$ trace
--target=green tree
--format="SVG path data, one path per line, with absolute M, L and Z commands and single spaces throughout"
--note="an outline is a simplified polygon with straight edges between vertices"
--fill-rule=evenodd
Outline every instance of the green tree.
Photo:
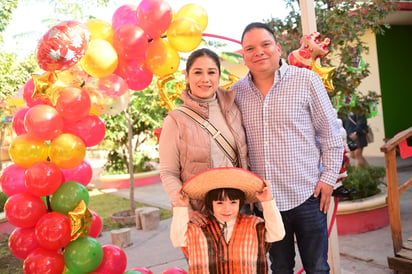
M 154 80 L 149 87 L 141 91 L 134 91 L 130 90 L 131 94 L 130 101 L 127 107 L 121 113 L 114 115 L 106 115 L 103 117 L 106 127 L 106 134 L 104 142 L 109 142 L 111 147 L 108 154 L 108 160 L 104 167 L 106 172 L 113 174 L 129 173 L 130 177 L 130 201 L 131 211 L 133 214 L 135 209 L 134 196 L 134 173 L 149 170 L 150 166 L 149 160 L 153 160 L 141 150 L 141 145 L 147 141 L 154 138 L 154 129 L 161 127 L 161 123 L 167 111 L 167 110 L 158 104 L 160 100 Z
M 369 64 L 365 64 L 363 69 L 355 71 L 351 69 L 353 58 L 368 53 L 369 49 L 368 45 L 362 40 L 363 35 L 369 30 L 376 34 L 383 34 L 386 29 L 391 27 L 384 23 L 384 18 L 396 8 L 394 2 L 385 0 L 371 1 L 352 1 L 330 0 L 315 1 L 315 9 L 317 30 L 323 37 L 328 37 L 332 40 L 329 47 L 330 53 L 325 57 L 320 60 L 322 66 L 332 66 L 336 67 L 333 79 L 334 90 L 328 93 L 331 98 L 337 95 L 354 93 L 357 97 L 356 106 L 352 108 L 342 107 L 339 111 L 343 113 L 349 110 L 356 112 L 368 108 L 370 102 L 377 102 L 378 98 L 375 91 L 369 91 L 366 93 L 361 93 L 358 88 L 363 79 L 370 75 Z M 287 59 L 290 52 L 300 47 L 300 40 L 302 36 L 301 14 L 298 0 L 285 0 L 288 7 L 291 11 L 285 19 L 281 19 L 273 18 L 266 21 L 273 29 L 283 49 L 283 58 Z

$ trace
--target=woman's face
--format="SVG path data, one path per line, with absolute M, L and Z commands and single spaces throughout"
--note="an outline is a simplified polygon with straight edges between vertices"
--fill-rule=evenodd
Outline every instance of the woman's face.
M 218 201 L 220 200 L 214 201 L 212 202 L 214 216 L 220 221 L 223 222 L 227 222 L 231 220 L 237 216 L 239 212 L 240 206 L 240 200 L 238 199 L 234 200 L 230 200 L 227 196 L 223 201 Z
M 186 79 L 191 91 L 192 95 L 204 99 L 211 98 L 218 89 L 220 76 L 219 73 L 219 69 L 213 59 L 207 56 L 201 56 L 195 60 L 189 71 L 187 73 Z

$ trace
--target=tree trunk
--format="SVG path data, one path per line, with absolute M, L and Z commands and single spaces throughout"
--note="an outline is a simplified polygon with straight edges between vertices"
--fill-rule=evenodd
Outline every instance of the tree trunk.
M 129 197 L 130 203 L 130 208 L 132 212 L 135 212 L 134 190 L 134 175 L 133 154 L 132 140 L 133 136 L 132 127 L 130 116 L 130 115 L 127 108 L 124 112 L 125 114 L 126 122 L 128 130 L 128 156 L 129 160 L 128 162 L 129 166 L 130 184 L 130 193 Z

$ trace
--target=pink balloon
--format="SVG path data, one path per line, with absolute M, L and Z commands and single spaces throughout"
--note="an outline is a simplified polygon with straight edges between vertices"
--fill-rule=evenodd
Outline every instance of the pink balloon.
M 14 131 L 17 135 L 26 134 L 27 132 L 24 126 L 24 119 L 25 115 L 30 108 L 26 107 L 27 108 L 23 108 L 16 112 L 13 118 L 12 125 Z
M 36 196 L 48 196 L 54 193 L 60 186 L 63 182 L 63 175 L 61 171 L 57 165 L 51 162 L 45 161 L 39 161 L 34 164 L 28 168 L 25 174 L 25 182 L 28 192 Z
M 13 164 L 5 168 L 0 178 L 0 182 L 2 190 L 7 196 L 11 196 L 18 193 L 26 192 L 27 190 L 24 180 L 26 169 L 18 166 L 19 165 Z
M 140 59 L 128 60 L 129 61 L 124 60 L 120 60 L 117 69 L 115 73 L 121 76 L 127 83 L 130 89 L 138 91 L 147 88 L 153 80 L 153 73 L 146 68 L 144 58 L 138 58 Z
M 62 174 L 63 174 L 64 182 L 70 181 L 74 181 L 78 182 L 83 185 L 86 186 L 90 183 L 92 176 L 93 171 L 91 166 L 90 165 L 87 161 L 82 161 L 79 165 L 73 168 L 67 169 L 61 168 Z
M 149 40 L 146 34 L 142 28 L 138 26 L 134 25 L 127 25 L 123 26 L 116 30 L 114 34 L 113 45 L 115 49 L 118 54 L 119 58 L 127 59 L 129 60 L 137 58 L 145 54 L 147 47 L 148 49 Z
M 88 235 L 89 236 L 95 238 L 97 238 L 100 234 L 102 230 L 103 224 L 102 220 L 98 214 L 94 211 L 90 209 L 89 210 L 92 215 L 92 220 Z
M 35 236 L 35 232 L 34 227 L 29 228 L 16 228 L 10 235 L 8 243 L 10 251 L 14 256 L 18 258 L 23 260 L 34 250 L 40 247 L 40 246 Z
M 56 110 L 61 114 L 64 119 L 72 121 L 76 121 L 81 119 L 85 117 L 89 114 L 91 106 L 91 99 L 88 93 L 80 87 L 76 87 L 72 86 L 73 87 L 67 87 L 59 91 L 59 94 L 57 98 L 56 106 Z
M 43 215 L 38 221 L 35 226 L 35 232 L 36 238 L 38 242 L 43 248 L 53 250 L 59 250 L 67 245 L 71 240 L 71 223 L 69 217 L 64 214 L 57 212 L 50 212 Z
M 28 255 L 24 262 L 23 267 L 24 273 L 37 274 L 59 274 L 63 273 L 64 267 L 65 265 L 63 256 L 60 252 L 52 250 L 48 250 L 43 248 L 37 248 Z
M 100 93 L 106 96 L 114 97 L 118 97 L 122 95 L 128 90 L 128 86 L 126 82 L 123 78 L 118 75 L 114 74 L 111 75 L 103 78 L 99 78 L 94 81 L 94 83 L 89 83 L 95 86 Z
M 43 98 L 33 98 L 33 95 L 35 87 L 33 79 L 29 79 L 26 83 L 23 88 L 23 98 L 28 106 L 31 107 L 35 105 L 42 104 L 52 105 L 49 99 Z
M 169 268 L 162 272 L 162 274 L 187 274 L 187 273 L 184 269 L 177 267 L 173 267 Z
M 61 134 L 63 127 L 63 119 L 61 115 L 57 111 L 54 107 L 48 105 L 40 104 L 32 107 L 26 113 L 24 121 L 24 125 L 28 133 L 29 134 L 37 138 L 44 140 L 50 140 L 56 137 Z
M 106 245 L 104 246 L 103 247 L 103 258 L 101 263 L 98 268 L 94 270 L 94 273 L 100 273 L 104 274 L 108 273 L 113 274 L 120 274 L 124 273 L 125 270 L 127 265 L 127 258 L 125 253 L 120 247 L 113 245 Z
M 9 197 L 6 202 L 4 207 L 5 215 L 9 222 L 13 225 L 17 227 L 21 227 L 26 228 L 35 226 L 37 222 L 43 215 L 47 213 L 47 209 L 45 204 L 43 200 L 39 197 L 37 197 L 29 193 L 19 193 Z
M 138 271 L 142 273 L 143 274 L 153 274 L 153 272 L 147 268 L 145 267 L 137 267 L 130 270 L 137 271 Z
M 105 137 L 106 129 L 104 122 L 97 116 L 93 115 L 89 115 L 77 121 L 66 121 L 63 130 L 64 133 L 69 133 L 75 135 L 81 139 L 84 143 L 86 147 L 91 147 L 96 145 L 100 143 Z
M 116 30 L 121 27 L 127 25 L 136 25 L 137 23 L 137 17 L 136 13 L 137 7 L 136 5 L 128 4 L 127 5 L 123 5 L 117 8 L 112 17 L 112 27 L 115 31 Z
M 137 8 L 137 21 L 139 26 L 153 39 L 160 37 L 163 33 L 167 30 L 171 23 L 173 15 L 172 10 L 170 6 L 166 1 L 160 0 L 142 0 Z

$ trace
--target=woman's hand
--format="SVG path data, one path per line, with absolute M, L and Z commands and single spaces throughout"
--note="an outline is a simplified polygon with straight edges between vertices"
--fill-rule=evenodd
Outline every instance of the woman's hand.
M 207 217 L 198 211 L 191 211 L 193 212 L 189 212 L 189 218 L 190 222 L 200 227 L 204 226 L 206 225 L 208 221 L 207 222 Z
M 269 201 L 273 199 L 270 187 L 270 185 L 267 181 L 263 181 L 265 186 L 263 187 L 262 192 L 257 192 L 256 195 L 257 199 L 261 202 Z

